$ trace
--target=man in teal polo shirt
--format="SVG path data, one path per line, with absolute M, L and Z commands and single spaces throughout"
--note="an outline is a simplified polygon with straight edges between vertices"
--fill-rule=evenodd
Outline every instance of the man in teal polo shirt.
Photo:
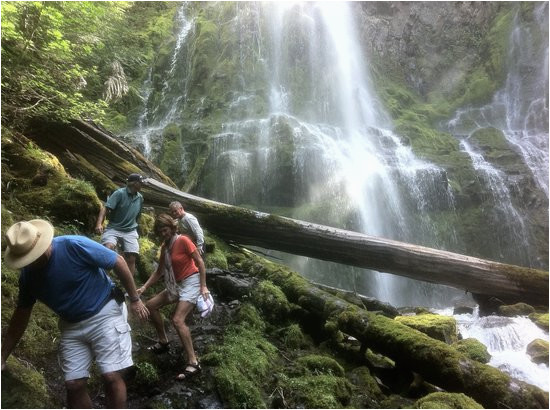
M 119 243 L 124 253 L 124 257 L 133 275 L 135 274 L 135 266 L 136 256 L 139 252 L 138 233 L 137 234 L 138 219 L 141 213 L 144 199 L 140 192 L 144 178 L 143 176 L 134 173 L 129 175 L 127 182 L 127 186 L 116 190 L 108 197 L 105 207 L 101 208 L 96 225 L 96 232 L 102 234 L 101 243 L 108 248 L 114 250 Z M 103 222 L 107 214 L 109 221 L 105 231 L 103 229 Z

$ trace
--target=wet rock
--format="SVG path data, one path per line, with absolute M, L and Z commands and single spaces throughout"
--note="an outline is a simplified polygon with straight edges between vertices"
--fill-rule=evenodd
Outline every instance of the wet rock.
M 529 344 L 526 349 L 528 355 L 531 356 L 531 360 L 537 364 L 545 363 L 548 367 L 549 359 L 549 342 L 542 339 L 536 339 Z
M 453 344 L 456 349 L 467 356 L 471 359 L 485 364 L 489 362 L 492 356 L 488 352 L 486 346 L 475 338 L 468 338 L 459 341 Z

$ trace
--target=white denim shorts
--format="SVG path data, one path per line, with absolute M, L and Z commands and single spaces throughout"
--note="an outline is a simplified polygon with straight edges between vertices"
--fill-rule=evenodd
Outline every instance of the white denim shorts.
M 200 294 L 200 273 L 196 273 L 189 276 L 183 280 L 177 283 L 179 295 L 179 301 L 187 301 L 195 305 L 197 300 Z
M 125 232 L 113 229 L 106 229 L 101 237 L 101 241 L 102 245 L 109 243 L 114 245 L 121 244 L 123 252 L 128 253 L 139 253 L 139 244 L 138 240 L 139 236 L 136 230 Z
M 61 337 L 58 355 L 58 360 L 66 381 L 89 377 L 89 371 L 94 358 L 101 374 L 117 371 L 133 365 L 132 354 L 132 346 L 130 333 L 131 329 L 127 321 L 127 310 L 125 302 L 120 305 L 114 300 L 110 300 L 97 314 L 88 319 L 73 324 L 60 319 L 59 326 Z

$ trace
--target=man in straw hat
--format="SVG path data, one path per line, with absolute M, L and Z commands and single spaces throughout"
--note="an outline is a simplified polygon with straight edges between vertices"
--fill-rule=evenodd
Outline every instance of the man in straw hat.
M 58 315 L 61 334 L 59 350 L 59 362 L 64 373 L 68 408 L 91 408 L 92 403 L 87 391 L 87 382 L 90 367 L 94 358 L 102 376 L 106 390 L 106 406 L 112 408 L 122 408 L 126 406 L 126 384 L 119 371 L 132 365 L 130 328 L 128 323 L 122 291 L 117 292 L 112 280 L 107 276 L 106 270 L 113 269 L 130 297 L 130 305 L 132 312 L 142 319 L 148 318 L 149 312 L 139 298 L 132 275 L 123 257 L 86 237 L 73 235 L 54 237 L 54 227 L 47 221 L 37 219 L 16 223 L 9 228 L 5 236 L 6 250 L 3 257 L 7 267 L 22 268 L 19 280 L 19 294 L 17 306 L 10 321 L 1 349 L 2 370 L 6 361 L 26 330 L 36 300 L 40 300 Z
M 115 250 L 117 244 L 121 244 L 124 253 L 124 257 L 132 273 L 135 274 L 135 268 L 136 256 L 139 252 L 138 234 L 137 230 L 139 217 L 141 213 L 144 200 L 140 192 L 143 182 L 146 178 L 141 175 L 136 173 L 131 173 L 127 179 L 127 185 L 114 191 L 108 198 L 104 207 L 101 207 L 96 223 L 95 232 L 102 235 L 101 243 L 110 249 Z M 103 225 L 106 216 L 108 216 L 109 222 L 104 232 Z

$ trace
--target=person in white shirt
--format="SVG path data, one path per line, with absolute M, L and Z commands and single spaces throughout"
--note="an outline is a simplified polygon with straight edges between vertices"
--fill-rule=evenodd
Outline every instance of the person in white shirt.
M 178 221 L 179 232 L 190 237 L 195 244 L 201 256 L 204 254 L 204 236 L 203 231 L 196 217 L 193 215 L 185 211 L 181 203 L 177 201 L 174 201 L 169 204 L 170 215 Z

